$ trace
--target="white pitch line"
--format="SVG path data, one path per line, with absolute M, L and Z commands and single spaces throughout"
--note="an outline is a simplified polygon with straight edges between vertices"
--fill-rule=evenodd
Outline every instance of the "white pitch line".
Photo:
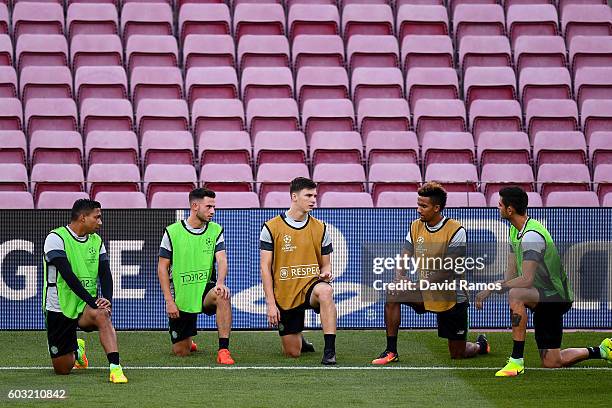
M 446 367 L 442 366 L 420 367 L 395 367 L 349 366 L 345 367 L 339 366 L 332 367 L 316 366 L 234 366 L 228 367 L 216 366 L 123 366 L 127 370 L 175 370 L 179 371 L 198 370 L 286 370 L 292 371 L 297 370 L 315 371 L 322 370 L 352 371 L 371 370 L 423 371 L 432 370 L 445 371 L 497 371 L 500 367 Z M 612 368 L 604 367 L 573 367 L 569 368 L 553 369 L 538 367 L 526 367 L 527 371 L 575 370 L 576 371 L 612 371 Z M 19 370 L 51 370 L 53 367 L 39 366 L 21 367 L 0 367 L 0 371 Z M 88 370 L 107 370 L 109 367 L 89 367 Z

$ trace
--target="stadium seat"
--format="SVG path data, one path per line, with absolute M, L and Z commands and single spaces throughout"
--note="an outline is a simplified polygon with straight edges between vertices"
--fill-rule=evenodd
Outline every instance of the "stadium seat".
M 317 183 L 317 190 L 319 201 L 324 196 L 326 192 L 332 191 L 341 192 L 361 192 L 366 191 L 365 186 L 366 178 L 364 169 L 361 164 L 352 164 L 342 163 L 336 164 L 322 163 L 313 167 L 313 171 L 312 180 Z
M 430 164 L 435 163 L 466 163 L 470 164 L 474 163 L 475 153 L 474 141 L 472 135 L 467 132 L 430 131 L 424 134 L 422 141 L 422 148 L 423 166 L 426 167 Z
M 89 165 L 97 163 L 138 164 L 139 152 L 138 138 L 134 132 L 126 130 L 126 131 L 90 131 L 85 141 L 85 156 Z
M 238 191 L 246 192 L 253 191 L 253 173 L 250 165 L 246 164 L 207 164 L 202 166 L 200 176 L 200 180 L 206 188 L 216 191 Z
M 137 165 L 124 163 L 119 164 L 115 163 L 97 163 L 90 165 L 87 174 L 87 190 L 92 197 L 95 197 L 100 191 L 140 191 L 139 187 L 141 178 L 140 171 Z
M 168 209 L 185 209 L 189 207 L 189 201 L 188 199 L 189 195 L 188 191 L 179 192 L 165 191 L 158 191 L 153 196 L 149 202 L 149 208 Z
M 123 50 L 120 38 L 116 35 L 76 35 L 71 39 L 70 56 L 71 63 L 74 70 L 84 66 L 121 66 L 123 63 Z
M 299 72 L 302 67 L 309 66 L 316 66 L 343 67 L 344 63 L 344 45 L 341 37 L 336 35 L 301 35 L 294 39 L 292 45 L 292 58 L 294 69 Z
M 551 191 L 589 191 L 591 180 L 589 171 L 587 166 L 583 164 L 542 164 L 537 171 L 537 183 L 538 189 L 545 203 L 548 195 Z
M 417 208 L 417 200 L 418 196 L 417 192 L 405 192 L 389 191 L 385 191 L 380 193 L 376 202 L 376 207 L 386 208 Z
M 20 71 L 25 67 L 30 66 L 68 66 L 68 46 L 64 36 L 57 34 L 22 34 L 16 41 L 16 46 L 15 57 L 17 61 L 17 70 Z
M 374 207 L 371 195 L 366 192 L 338 192 L 330 191 L 320 198 L 320 208 L 372 208 Z
M 480 134 L 480 137 L 477 143 L 477 162 L 481 167 L 487 164 L 530 164 L 530 142 L 526 133 L 515 131 L 508 132 L 506 131 L 487 131 Z
M 446 208 L 469 207 L 486 207 L 486 199 L 483 193 L 477 192 L 448 192 L 447 197 Z
M 260 202 L 267 203 L 267 195 L 271 192 L 282 192 L 288 197 L 289 188 L 291 180 L 297 177 L 310 177 L 306 164 L 298 163 L 266 163 L 260 165 L 257 170 L 256 185 L 260 199 Z
M 587 164 L 587 148 L 584 136 L 581 132 L 554 132 L 540 131 L 535 136 L 533 147 L 533 156 L 536 164 L 536 168 L 543 164 L 549 163 L 556 164 L 564 163 L 569 164 Z
M 512 66 L 510 43 L 505 36 L 477 36 L 467 35 L 462 38 L 459 48 L 459 63 L 463 73 L 468 68 L 472 66 L 499 67 Z
M 528 201 L 528 208 L 539 208 L 544 206 L 540 194 L 536 192 L 527 191 Z M 494 191 L 489 198 L 488 202 L 490 207 L 498 207 L 499 201 L 499 193 Z
M 72 131 L 57 131 L 37 130 L 31 135 L 29 143 L 29 162 L 33 165 L 40 163 L 76 164 L 81 165 L 83 153 L 83 141 L 81 136 L 78 132 Z
M 94 3 L 90 4 L 78 3 L 72 3 L 68 5 L 66 17 L 66 24 L 68 28 L 68 39 L 71 40 L 76 35 L 108 35 L 106 34 L 118 35 L 119 22 L 117 10 L 114 4 Z
M 600 131 L 612 131 L 612 99 L 604 100 L 598 100 L 588 100 L 584 101 L 581 111 L 581 125 L 587 141 L 587 145 L 590 144 L 591 135 L 595 132 Z
M 28 173 L 25 165 L 20 163 L 0 163 L 0 191 L 28 191 Z
M 593 177 L 593 183 L 594 181 L 593 190 L 597 193 L 601 200 L 612 192 L 612 164 L 601 164 L 594 168 Z
M 425 171 L 425 181 L 433 181 L 442 182 L 447 192 L 475 192 L 478 179 L 476 167 L 472 164 L 467 164 L 463 163 L 459 164 L 455 163 L 435 163 L 428 165 Z
M 574 37 L 579 36 L 608 36 L 612 35 L 612 11 L 608 5 L 598 4 L 599 5 L 567 4 L 561 11 L 561 18 L 560 18 L 563 34 L 566 40 L 566 44 L 570 45 Z
M 192 165 L 157 164 L 152 164 L 145 169 L 143 181 L 144 181 L 144 191 L 147 198 L 147 202 L 151 203 L 154 196 L 159 192 L 181 192 L 188 193 L 196 187 L 197 179 L 195 169 Z M 186 207 L 189 204 L 184 204 L 182 208 Z
M 15 69 L 11 66 L 0 66 L 0 98 L 15 98 L 18 96 L 17 89 L 17 75 Z
M 299 130 L 299 116 L 297 104 L 294 99 L 287 99 L 269 98 L 267 99 L 253 99 L 248 103 L 246 111 L 247 128 L 248 128 L 253 139 L 259 131 L 292 131 Z
M 78 130 L 77 119 L 77 110 L 76 105 L 72 99 L 66 98 L 31 98 L 25 105 L 24 118 L 27 125 L 27 135 L 31 136 L 34 131 L 41 130 L 55 130 L 74 131 Z
M 232 163 L 247 164 L 251 163 L 251 140 L 249 134 L 244 131 L 205 131 L 200 134 L 198 140 L 198 147 L 200 154 L 200 164 L 228 164 Z
M 89 98 L 81 103 L 80 110 L 80 123 L 83 136 L 87 138 L 89 132 L 98 130 L 103 131 L 131 131 L 133 128 L 133 112 L 131 103 L 127 100 L 123 99 L 109 99 Z
M 609 99 L 612 94 L 612 65 L 608 67 L 585 67 L 578 69 L 575 75 L 574 88 L 578 105 L 581 109 L 585 100 L 594 99 Z
M 378 130 L 385 131 L 409 131 L 410 115 L 408 104 L 405 99 L 375 99 L 367 98 L 360 101 L 357 114 L 358 126 L 365 142 L 366 142 L 370 132 Z
M 309 99 L 341 99 L 349 97 L 349 79 L 346 70 L 341 67 L 321 67 L 307 66 L 297 70 L 296 83 L 296 93 L 300 107 L 302 107 L 304 102 Z
M 0 34 L 9 34 L 10 21 L 9 12 L 7 5 L 8 4 L 0 3 Z
M 503 9 L 499 4 L 460 4 L 455 7 L 453 14 L 453 31 L 456 43 L 460 44 L 464 36 L 469 35 L 496 35 L 503 36 L 505 33 L 505 21 Z
M 360 134 L 356 132 L 343 131 L 345 132 L 315 132 L 312 136 L 310 142 L 310 157 L 313 166 L 323 163 L 347 163 L 362 164 L 363 145 Z
M 368 135 L 365 145 L 365 156 L 369 165 L 380 163 L 418 163 L 419 155 L 419 144 L 415 133 L 408 131 L 371 131 Z
M 27 155 L 27 145 L 25 136 L 23 132 L 19 130 L 0 130 L 0 163 L 18 163 L 26 165 L 27 161 L 26 159 Z
M 13 47 L 11 39 L 8 35 L 0 34 L 0 65 L 13 65 Z
M 51 66 L 47 67 L 37 66 L 30 66 L 22 69 L 20 76 L 20 92 L 21 100 L 27 105 L 28 100 L 35 98 L 72 98 L 72 76 L 68 67 L 64 66 Z
M 183 45 L 187 36 L 192 35 L 231 35 L 231 23 L 230 10 L 226 4 L 202 4 L 197 2 L 183 5 L 180 9 L 178 15 L 178 21 L 179 37 Z
M 84 179 L 83 170 L 80 164 L 59 164 L 42 163 L 32 166 L 31 175 L 31 187 L 36 203 L 41 193 L 45 191 L 57 191 L 82 192 Z
M 499 192 L 500 189 L 507 186 L 518 186 L 528 192 L 533 190 L 534 177 L 532 167 L 527 164 L 497 164 L 486 164 L 482 166 L 481 175 L 481 190 L 490 201 L 491 194 Z
M 0 109 L 0 129 L 5 130 L 22 130 L 23 122 L 23 114 L 22 105 L 19 99 L 15 98 L 2 98 L 2 109 Z
M 520 36 L 554 36 L 558 35 L 558 17 L 556 7 L 552 4 L 521 4 L 508 7 L 507 14 L 507 24 L 509 37 L 513 46 L 517 40 Z
M 235 50 L 233 38 L 228 35 L 195 35 L 191 34 L 185 40 L 183 46 L 183 64 L 186 70 L 188 70 L 193 67 L 235 67 Z
M 363 35 L 357 34 L 350 37 L 347 42 L 347 54 L 348 66 L 351 71 L 356 68 L 365 67 L 376 67 L 399 68 L 399 47 L 396 37 L 392 35 Z
M 377 202 L 381 193 L 388 192 L 397 192 L 416 191 L 421 183 L 422 179 L 421 172 L 417 164 L 407 163 L 375 163 L 370 165 L 368 178 L 371 191 L 374 201 Z
M 136 122 L 140 136 L 143 137 L 144 133 L 150 130 L 171 131 L 181 131 L 189 129 L 189 113 L 187 104 L 185 100 L 162 99 L 144 99 L 136 106 Z
M 145 168 L 150 164 L 193 164 L 195 151 L 193 137 L 189 131 L 164 131 L 150 130 L 143 133 L 141 145 L 141 157 Z
M 601 36 L 575 36 L 569 45 L 569 60 L 574 76 L 582 67 L 608 67 L 612 66 L 612 36 L 605 37 Z
M 296 37 L 302 35 L 337 35 L 339 32 L 340 22 L 340 18 L 338 10 L 335 4 L 292 4 L 288 9 L 288 16 L 289 38 L 291 41 L 295 41 Z
M 0 209 L 34 209 L 34 204 L 32 195 L 26 191 L 6 191 L 0 190 Z M 2 186 L 0 183 L 0 189 Z
M 446 35 L 409 35 L 404 38 L 401 47 L 401 54 L 402 66 L 405 72 L 414 67 L 425 67 L 452 68 L 454 63 L 454 52 L 451 38 Z
M 281 208 L 285 209 L 289 207 L 291 203 L 291 199 L 288 191 L 284 192 L 280 191 L 272 191 L 267 193 L 265 199 L 262 203 L 262 208 Z
M 346 42 L 353 35 L 357 34 L 368 35 L 394 35 L 394 28 L 393 13 L 391 7 L 386 4 L 349 4 L 343 7 L 342 14 L 342 32 Z
M 285 35 L 285 14 L 282 5 L 278 4 L 243 4 L 235 5 L 233 17 L 234 36 L 238 42 L 242 35 L 248 34 L 261 35 Z
M 514 44 L 514 63 L 519 74 L 523 68 L 530 67 L 538 68 L 553 67 L 557 68 L 566 66 L 566 50 L 565 43 L 562 37 L 558 36 L 536 36 L 528 35 L 517 38 Z
M 173 19 L 172 10 L 169 4 L 165 3 L 149 3 L 144 8 L 141 4 L 128 2 L 123 4 L 121 12 L 121 31 L 124 41 L 127 41 L 131 35 L 135 34 L 152 35 L 173 35 Z
M 519 79 L 519 96 L 525 108 L 531 99 L 572 99 L 571 84 L 571 78 L 568 70 L 563 67 L 533 68 L 525 68 L 520 72 Z
M 202 132 L 211 130 L 222 131 L 241 131 L 245 129 L 245 114 L 242 101 L 235 99 L 217 99 L 213 100 L 205 99 L 201 99 L 195 101 L 192 107 L 192 127 L 196 138 L 200 136 Z
M 182 99 L 183 91 L 183 80 L 181 70 L 177 67 L 137 67 L 132 71 L 130 80 L 132 100 L 136 109 L 142 99 Z
M 105 67 L 89 66 L 83 66 L 76 70 L 74 81 L 77 101 L 79 104 L 87 98 L 127 99 L 127 93 L 128 85 L 126 71 L 120 66 L 109 66 Z
M 420 99 L 457 99 L 459 96 L 459 83 L 456 71 L 452 68 L 423 68 L 417 67 L 409 70 L 406 76 L 406 92 L 409 102 L 411 112 L 414 112 L 415 103 Z
M 25 1 L 21 1 L 14 4 L 12 13 L 13 33 L 14 38 L 18 39 L 21 34 L 53 34 L 64 35 L 64 14 L 62 5 L 56 3 L 48 2 L 41 3 L 39 2 L 34 3 Z
M 101 191 L 93 198 L 100 203 L 102 208 L 105 209 L 142 209 L 147 208 L 146 196 L 142 192 L 130 191 Z
M 601 200 L 601 206 L 604 207 L 612 207 L 612 193 L 606 193 Z
M 355 113 L 353 107 L 353 103 L 347 99 L 327 99 L 323 100 L 309 100 L 304 103 L 302 111 L 302 124 L 307 140 L 308 144 L 313 133 L 319 131 L 353 131 L 355 128 Z
M 589 207 L 599 207 L 599 200 L 596 193 L 591 191 L 556 191 L 548 194 L 545 205 L 548 207 L 578 207 L 582 208 Z
M 456 99 L 443 100 L 441 99 L 421 99 L 416 104 L 414 110 L 414 128 L 421 142 L 426 132 L 435 131 L 464 132 L 466 129 L 466 111 L 462 100 Z
M 449 26 L 449 20 L 446 8 L 442 5 L 414 5 L 403 5 L 398 8 L 397 15 L 398 39 L 402 44 L 406 36 L 411 35 L 442 35 L 446 36 L 450 33 Z
M 480 99 L 514 100 L 516 93 L 516 79 L 513 69 L 509 67 L 471 67 L 466 70 L 463 83 L 466 106 L 469 111 L 472 103 L 473 102 Z
M 484 132 L 518 132 L 522 130 L 522 114 L 521 107 L 518 101 L 514 100 L 491 100 L 482 99 L 472 102 L 469 113 L 469 125 L 477 145 L 480 139 L 480 135 Z
M 251 67 L 243 70 L 241 80 L 241 91 L 242 99 L 248 108 L 250 100 L 258 98 L 293 98 L 294 83 L 292 74 L 290 69 L 286 67 Z
M 357 68 L 352 71 L 351 88 L 351 93 L 355 104 L 358 109 L 361 100 L 367 98 L 403 98 L 404 82 L 402 72 L 397 68 Z
M 533 99 L 528 103 L 525 111 L 526 121 L 525 125 L 531 141 L 532 141 L 537 133 L 542 130 L 551 131 L 573 131 L 578 129 L 578 110 L 576 104 L 573 100 L 565 99 L 552 99 L 548 100 L 542 99 Z
M 289 67 L 290 61 L 290 52 L 289 43 L 286 37 L 282 35 L 243 35 L 238 42 L 237 56 L 240 71 L 250 67 Z
M 178 48 L 175 37 L 168 35 L 138 35 L 136 34 L 129 37 L 126 47 L 126 57 L 128 65 L 128 72 L 132 72 L 135 67 L 174 67 L 178 66 Z
M 609 140 L 612 140 L 612 131 L 598 131 L 593 133 L 590 135 L 589 146 L 589 162 L 592 163 L 592 168 L 596 167 L 600 164 L 612 164 L 612 145 Z
M 257 166 L 263 163 L 306 163 L 307 149 L 304 133 L 297 131 L 286 131 L 282 132 L 276 131 L 271 132 L 261 131 L 256 134 L 253 141 L 253 155 Z M 314 142 L 310 142 L 312 147 Z
M 259 198 L 255 192 L 229 192 L 221 191 L 216 194 L 216 198 L 215 202 L 216 208 L 221 208 L 225 209 L 232 208 L 236 209 L 243 208 L 260 208 Z
M 227 99 L 238 98 L 238 78 L 234 67 L 195 67 L 187 70 L 185 81 L 185 86 L 187 94 L 187 99 L 191 107 L 198 98 Z
M 89 199 L 90 197 L 87 193 L 83 192 L 69 191 L 45 191 L 40 193 L 37 199 L 36 206 L 37 209 L 62 209 L 66 210 L 71 209 L 75 201 L 79 199 Z

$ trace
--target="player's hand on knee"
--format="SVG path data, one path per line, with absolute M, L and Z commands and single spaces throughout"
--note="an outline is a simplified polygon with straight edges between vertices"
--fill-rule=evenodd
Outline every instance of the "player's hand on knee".
M 330 282 L 334 279 L 333 278 L 331 271 L 328 271 L 321 273 L 319 276 L 320 279 L 326 282 Z
M 170 319 L 175 319 L 179 317 L 179 311 L 177 306 L 175 302 L 173 301 L 167 301 L 166 304 L 166 310 L 168 315 Z
M 98 298 L 96 301 L 96 306 L 97 304 L 98 308 L 107 312 L 109 317 L 112 313 L 112 309 L 111 302 L 108 300 L 104 298 Z
M 278 307 L 274 304 L 269 304 L 267 307 L 267 314 L 269 325 L 273 327 L 277 327 L 279 323 L 280 319 L 280 313 Z
M 228 287 L 223 284 L 221 284 L 217 283 L 214 288 L 215 294 L 219 297 L 223 299 L 229 299 L 230 295 L 230 291 Z

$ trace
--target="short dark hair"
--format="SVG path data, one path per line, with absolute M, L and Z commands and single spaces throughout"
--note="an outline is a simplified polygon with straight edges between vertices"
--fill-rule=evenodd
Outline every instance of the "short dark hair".
M 205 188 L 197 188 L 193 190 L 192 190 L 189 195 L 189 201 L 190 203 L 196 200 L 204 199 L 206 197 L 215 198 L 217 194 L 213 191 Z
M 436 182 L 428 182 L 419 188 L 417 192 L 419 196 L 423 197 L 427 197 L 431 198 L 434 205 L 439 205 L 441 211 L 445 208 L 447 200 L 447 194 L 446 190 L 442 186 L 442 185 Z
M 301 190 L 308 189 L 314 189 L 318 186 L 317 185 L 313 180 L 303 177 L 297 177 L 291 181 L 290 188 L 290 194 L 300 192 Z
M 74 202 L 71 211 L 71 221 L 75 221 L 82 215 L 88 215 L 97 208 L 101 208 L 101 204 L 97 201 L 89 199 L 79 199 Z
M 521 188 L 517 186 L 512 186 L 508 187 L 504 187 L 499 191 L 499 195 L 503 204 L 507 207 L 510 206 L 520 215 L 525 215 L 528 205 L 528 196 L 526 192 Z

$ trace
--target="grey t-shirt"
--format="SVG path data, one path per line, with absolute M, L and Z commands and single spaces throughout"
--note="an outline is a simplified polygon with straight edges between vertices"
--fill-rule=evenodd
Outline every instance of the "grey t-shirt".
M 260 235 L 260 250 L 272 251 L 274 250 L 273 241 L 269 231 L 265 226 L 263 226 Z M 321 254 L 324 255 L 328 255 L 333 252 L 333 248 L 331 239 L 328 228 L 326 227 L 322 243 Z M 281 215 L 287 223 L 289 225 L 294 228 L 299 229 L 305 226 L 308 221 L 309 214 L 305 219 L 301 221 L 295 220 L 288 216 L 288 211 Z

